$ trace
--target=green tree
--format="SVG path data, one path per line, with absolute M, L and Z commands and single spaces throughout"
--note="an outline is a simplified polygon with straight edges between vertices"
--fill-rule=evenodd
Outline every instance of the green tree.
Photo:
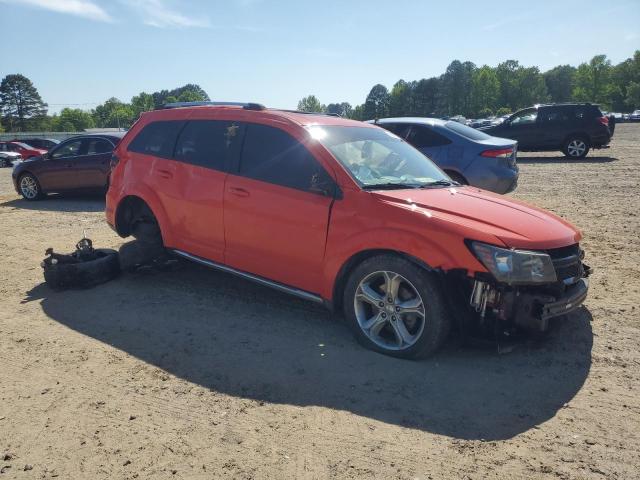
M 326 107 L 320 103 L 320 101 L 314 95 L 310 95 L 305 97 L 298 102 L 297 108 L 299 111 L 308 112 L 323 113 Z
M 546 85 L 543 77 L 537 67 L 530 67 L 526 68 L 522 67 L 517 73 L 516 108 L 521 108 L 540 103 L 544 103 L 548 101 L 548 95 Z
M 626 90 L 626 103 L 631 110 L 640 109 L 640 82 L 630 82 Z
M 347 102 L 343 102 L 341 103 L 331 103 L 326 106 L 326 113 L 335 114 L 339 115 L 345 118 L 351 118 L 352 113 L 354 108 Z
M 413 115 L 424 116 L 438 116 L 438 95 L 440 88 L 440 80 L 435 77 L 427 79 L 422 79 L 417 82 L 413 89 Z
M 362 121 L 363 120 L 365 120 L 364 111 L 364 104 L 360 104 L 362 105 L 356 105 L 349 116 L 350 119 Z
M 53 131 L 68 132 L 76 132 L 83 131 L 88 128 L 92 128 L 96 125 L 92 116 L 89 112 L 78 109 L 64 108 L 59 115 L 54 116 L 51 121 L 51 128 Z
M 548 71 L 543 74 L 544 79 L 549 95 L 551 101 L 556 103 L 563 102 L 567 102 L 571 100 L 574 87 L 574 79 L 576 71 L 575 67 L 568 65 L 560 65 Z
M 413 98 L 411 85 L 403 80 L 400 80 L 394 84 L 389 97 L 389 115 L 394 117 L 407 116 L 413 109 Z
M 447 115 L 459 115 L 457 114 L 470 115 L 472 108 L 471 103 L 472 77 L 476 67 L 472 62 L 465 62 L 463 63 L 458 60 L 454 60 L 448 67 L 443 77 L 443 91 L 446 102 L 446 111 Z
M 137 118 L 143 112 L 150 111 L 155 108 L 155 103 L 152 95 L 142 91 L 139 95 L 132 97 L 131 102 L 131 106 Z
M 496 73 L 500 86 L 500 93 L 497 104 L 501 107 L 507 107 L 511 111 L 515 111 L 521 104 L 518 98 L 519 91 L 518 84 L 518 73 L 522 68 L 517 60 L 508 60 L 496 66 Z
M 129 128 L 136 118 L 136 115 L 131 105 L 123 103 L 119 99 L 112 97 L 103 104 L 96 107 L 92 114 L 96 127 L 115 128 Z
M 211 101 L 208 95 L 198 84 L 185 84 L 187 85 L 170 90 L 163 90 L 153 93 L 152 95 L 154 102 L 156 108 L 160 107 L 166 103 L 170 103 L 180 101 Z
M 2 117 L 2 122 L 9 131 L 27 131 L 31 125 L 46 115 L 47 109 L 47 105 L 42 100 L 37 90 L 31 81 L 26 77 L 20 74 L 11 74 L 4 77 L 0 85 L 0 114 Z
M 579 101 L 600 103 L 605 105 L 609 104 L 611 90 L 611 86 L 609 82 L 611 74 L 611 62 L 606 57 L 606 55 L 598 55 L 593 57 L 589 63 L 584 63 L 580 64 L 576 71 L 575 80 L 575 86 L 573 92 L 574 100 Z
M 493 111 L 497 105 L 498 97 L 500 93 L 500 86 L 497 75 L 491 67 L 485 65 L 474 71 L 472 78 L 472 114 L 483 117 L 492 115 L 483 115 L 481 112 L 486 110 Z
M 501 107 L 496 111 L 495 115 L 499 117 L 513 113 L 512 112 L 512 110 L 510 108 L 506 107 Z
M 389 113 L 389 107 L 390 95 L 386 87 L 380 84 L 376 84 L 369 93 L 366 98 L 362 114 L 364 119 L 374 119 L 387 117 Z

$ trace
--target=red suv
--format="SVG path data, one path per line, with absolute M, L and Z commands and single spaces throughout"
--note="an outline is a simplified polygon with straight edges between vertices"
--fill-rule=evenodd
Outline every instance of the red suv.
M 582 263 L 581 234 L 575 227 L 547 211 L 472 187 L 458 185 L 422 154 L 394 134 L 376 126 L 327 115 L 269 109 L 257 104 L 171 104 L 163 109 L 143 114 L 114 151 L 106 208 L 107 221 L 121 237 L 132 235 L 144 242 L 158 241 L 177 255 L 343 311 L 357 338 L 366 346 L 386 354 L 410 359 L 430 354 L 442 344 L 454 322 L 465 331 L 483 329 L 504 331 L 521 327 L 544 331 L 550 318 L 576 310 L 586 297 L 588 268 Z

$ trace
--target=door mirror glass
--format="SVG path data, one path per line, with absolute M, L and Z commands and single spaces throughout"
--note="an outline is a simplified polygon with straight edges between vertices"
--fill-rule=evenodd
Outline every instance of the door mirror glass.
M 313 193 L 319 194 L 324 196 L 333 197 L 335 190 L 335 186 L 334 182 L 325 175 L 317 173 L 312 176 L 309 191 Z

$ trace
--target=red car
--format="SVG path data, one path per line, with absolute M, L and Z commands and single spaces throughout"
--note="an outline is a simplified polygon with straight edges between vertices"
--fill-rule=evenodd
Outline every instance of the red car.
M 409 359 L 433 353 L 444 341 L 453 322 L 468 330 L 546 329 L 548 319 L 577 309 L 586 297 L 588 268 L 582 263 L 581 234 L 575 227 L 547 211 L 476 188 L 456 184 L 424 155 L 392 133 L 378 127 L 333 116 L 269 109 L 257 104 L 184 104 L 143 114 L 115 149 L 105 212 L 108 222 L 122 237 L 133 235 L 143 242 L 160 242 L 177 255 L 343 311 L 358 340 L 373 350 Z
M 9 142 L 0 142 L 0 152 L 4 151 L 9 152 L 14 152 L 19 153 L 24 160 L 34 157 L 37 157 L 47 153 L 47 150 L 35 148 L 23 143 L 15 141 L 11 141 Z

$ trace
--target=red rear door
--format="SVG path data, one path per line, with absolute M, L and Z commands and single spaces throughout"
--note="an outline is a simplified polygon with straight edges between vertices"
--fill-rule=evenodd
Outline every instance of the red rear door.
M 317 185 L 322 185 L 328 191 L 335 187 L 331 177 L 304 146 L 283 130 L 264 125 L 247 124 L 242 153 L 237 173 L 227 178 L 224 196 L 226 254 L 225 263 L 232 267 L 311 292 L 319 292 L 322 266 L 330 211 L 333 200 L 331 195 L 321 193 Z

